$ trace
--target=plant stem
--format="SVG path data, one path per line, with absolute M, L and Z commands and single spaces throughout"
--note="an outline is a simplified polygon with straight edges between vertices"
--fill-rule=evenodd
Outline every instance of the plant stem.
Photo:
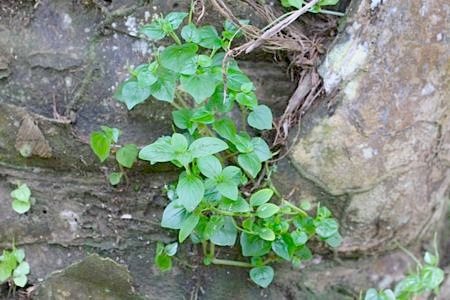
M 245 262 L 230 260 L 214 258 L 212 258 L 211 261 L 212 264 L 221 265 L 233 266 L 238 267 L 248 268 L 252 268 L 254 267 L 252 264 Z
M 345 16 L 345 13 L 334 11 L 324 9 L 320 9 L 319 13 L 320 12 L 321 13 L 337 16 L 341 17 Z
M 195 0 L 191 0 L 189 15 L 188 22 L 190 25 L 192 22 L 193 12 L 194 8 L 194 4 Z
M 174 102 L 171 102 L 169 103 L 177 109 L 180 109 L 183 108 L 179 106 L 179 105 Z
M 306 217 L 307 216 L 309 215 L 303 210 L 294 205 L 288 201 L 284 199 L 282 199 L 282 203 L 285 204 L 292 209 L 297 212 L 301 214 Z
M 210 243 L 210 250 L 209 257 L 212 259 L 214 259 L 215 253 L 215 244 L 211 242 Z
M 246 109 L 243 105 L 239 105 L 241 111 L 242 121 L 242 125 L 243 131 L 247 131 L 247 123 L 246 125 L 247 119 L 247 112 L 248 114 L 247 107 Z
M 183 43 L 181 41 L 175 32 L 169 32 L 169 34 L 179 46 L 180 45 Z

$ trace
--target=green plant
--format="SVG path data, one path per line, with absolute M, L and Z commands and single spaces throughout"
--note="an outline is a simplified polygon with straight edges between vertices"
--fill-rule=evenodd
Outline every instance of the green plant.
M 313 5 L 309 10 L 309 12 L 314 13 L 323 13 L 335 15 L 340 16 L 344 16 L 345 14 L 339 12 L 327 10 L 321 7 L 326 6 L 331 6 L 335 5 L 340 1 L 338 0 L 319 0 L 317 4 Z M 280 0 L 281 3 L 283 7 L 293 7 L 297 9 L 301 8 L 308 3 L 307 1 L 303 0 Z
M 10 194 L 12 198 L 12 206 L 13 210 L 20 214 L 22 214 L 30 210 L 31 204 L 31 192 L 27 185 L 25 184 L 18 184 L 18 187 L 14 190 Z
M 193 243 L 202 244 L 205 265 L 215 264 L 250 268 L 250 278 L 261 287 L 266 287 L 273 281 L 274 271 L 269 264 L 283 260 L 291 262 L 294 267 L 299 267 L 302 261 L 309 259 L 313 256 L 307 244 L 312 239 L 323 241 L 333 247 L 337 247 L 342 239 L 338 231 L 338 225 L 327 208 L 318 205 L 315 218 L 306 213 L 312 208 L 306 202 L 299 207 L 284 199 L 269 180 L 274 169 L 267 162 L 274 156 L 266 141 L 260 137 L 251 137 L 250 132 L 272 129 L 272 113 L 269 107 L 258 102 L 253 83 L 242 71 L 235 60 L 226 55 L 234 38 L 240 36 L 239 28 L 227 20 L 224 25 L 224 30 L 220 35 L 213 26 L 196 27 L 190 14 L 186 25 L 181 28 L 181 38 L 176 34 L 188 13 L 173 12 L 164 17 L 160 17 L 142 28 L 141 32 L 151 40 L 160 40 L 167 36 L 171 37 L 175 43 L 156 53 L 153 61 L 139 66 L 131 71 L 131 77 L 117 88 L 114 96 L 131 110 L 151 97 L 169 103 L 176 109 L 172 112 L 173 122 L 178 131 L 169 136 L 164 136 L 139 150 L 138 158 L 152 164 L 169 162 L 182 170 L 177 181 L 166 188 L 169 203 L 163 212 L 161 227 L 178 230 L 178 242 L 182 243 L 189 237 Z M 105 161 L 110 153 L 111 146 L 118 139 L 118 130 L 103 127 L 103 132 L 94 132 L 91 136 L 91 146 L 101 161 Z M 178 243 L 167 244 L 157 243 L 155 262 L 162 271 L 170 269 L 173 255 L 177 252 Z M 248 261 L 225 260 L 217 257 L 216 246 L 234 246 L 239 238 L 242 254 Z M 231 112 L 237 113 L 236 105 L 242 115 L 242 123 L 239 128 L 230 117 Z M 133 148 L 133 163 L 137 151 Z M 247 125 L 253 127 L 252 131 L 247 131 Z
M 110 128 L 106 126 L 101 126 L 102 131 L 91 132 L 90 141 L 91 148 L 100 160 L 102 162 L 106 160 L 110 156 L 111 150 L 118 141 L 120 134 L 120 130 L 116 128 Z M 132 168 L 137 159 L 137 157 L 139 150 L 135 144 L 126 144 L 117 151 L 114 151 L 116 160 L 120 170 L 120 172 L 112 172 L 108 175 L 108 179 L 111 185 L 118 185 L 121 181 L 122 177 L 125 177 L 128 181 L 124 168 Z
M 27 282 L 27 276 L 30 271 L 30 267 L 28 263 L 24 261 L 25 257 L 25 253 L 23 249 L 16 249 L 14 246 L 13 249 L 9 251 L 5 249 L 0 257 L 0 284 L 8 281 L 12 284 L 20 287 L 24 287 Z
M 402 249 L 411 256 L 416 263 L 416 271 L 412 273 L 397 283 L 393 291 L 390 289 L 386 289 L 378 292 L 376 289 L 372 288 L 367 291 L 364 300 L 408 300 L 427 292 L 434 291 L 435 295 L 439 293 L 439 287 L 444 279 L 444 271 L 438 267 L 439 261 L 439 255 L 436 242 L 435 243 L 435 255 L 425 251 L 424 260 L 424 265 L 408 251 L 406 249 Z

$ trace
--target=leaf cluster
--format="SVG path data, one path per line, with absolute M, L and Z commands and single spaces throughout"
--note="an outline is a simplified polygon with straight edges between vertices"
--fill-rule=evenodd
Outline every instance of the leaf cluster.
M 17 188 L 11 192 L 12 202 L 12 206 L 13 210 L 20 214 L 26 213 L 30 209 L 31 205 L 31 192 L 30 190 L 26 184 L 19 184 Z
M 2 255 L 0 257 L 0 283 L 7 282 L 5 281 L 11 280 L 16 286 L 23 287 L 27 284 L 27 276 L 30 272 L 30 267 L 28 263 L 24 261 L 25 257 L 25 253 L 23 249 L 19 249 L 13 248 L 11 251 L 4 250 Z
M 338 0 L 320 0 L 317 4 L 313 5 L 309 10 L 309 12 L 314 13 L 318 13 L 327 12 L 322 9 L 323 6 L 331 6 L 335 5 L 340 1 Z M 283 7 L 293 7 L 297 9 L 301 8 L 308 3 L 307 1 L 303 0 L 280 0 L 281 3 Z
M 439 292 L 439 287 L 444 280 L 444 271 L 438 267 L 439 259 L 438 253 L 433 254 L 426 252 L 424 256 L 424 263 L 423 265 L 417 260 L 416 271 L 406 277 L 396 284 L 394 290 L 388 289 L 378 291 L 373 288 L 369 289 L 366 293 L 364 300 L 408 300 L 427 292 L 434 291 L 437 295 Z
M 167 37 L 173 38 L 174 43 L 155 55 L 153 60 L 134 69 L 128 79 L 118 87 L 114 96 L 131 110 L 151 98 L 172 104 L 176 109 L 172 112 L 175 133 L 160 138 L 141 149 L 133 148 L 132 159 L 128 165 L 118 159 L 119 152 L 128 146 L 121 147 L 116 156 L 119 165 L 127 168 L 132 166 L 136 158 L 152 163 L 170 163 L 180 169 L 178 180 L 167 188 L 167 195 L 170 201 L 164 210 L 161 223 L 162 227 L 178 231 L 178 241 L 167 245 L 158 242 L 156 249 L 155 263 L 164 272 L 172 267 L 172 257 L 177 252 L 178 244 L 190 239 L 193 243 L 202 245 L 205 264 L 219 264 L 246 267 L 250 268 L 249 276 L 259 286 L 266 287 L 273 281 L 274 271 L 269 264 L 279 261 L 289 261 L 295 268 L 313 256 L 307 242 L 314 239 L 322 241 L 332 247 L 338 247 L 342 239 L 338 231 L 338 225 L 327 208 L 318 206 L 314 217 L 309 216 L 305 210 L 282 198 L 272 185 L 268 176 L 271 172 L 268 162 L 274 155 L 264 139 L 251 133 L 272 129 L 272 113 L 269 107 L 258 102 L 253 82 L 242 71 L 235 60 L 225 57 L 231 42 L 241 31 L 229 21 L 225 22 L 223 31 L 219 34 L 215 28 L 209 25 L 197 27 L 189 18 L 187 24 L 182 26 L 188 14 L 174 11 L 166 16 L 158 18 L 143 27 L 141 33 L 151 40 L 160 40 Z M 117 142 L 119 130 L 102 126 L 102 130 L 91 134 L 91 147 L 102 162 L 110 155 L 112 145 Z M 239 243 L 242 255 L 248 261 L 233 261 L 218 258 L 214 247 L 234 247 Z M 237 127 L 231 115 L 240 112 L 243 120 L 242 125 Z M 257 180 L 264 168 L 266 176 Z M 247 125 L 253 128 L 252 132 L 247 131 Z M 254 186 L 258 180 L 258 188 Z
M 90 147 L 102 163 L 110 156 L 112 148 L 118 141 L 120 134 L 120 130 L 116 128 L 110 128 L 106 126 L 101 126 L 102 131 L 95 131 L 90 134 Z M 139 150 L 135 144 L 125 144 L 116 151 L 114 151 L 116 160 L 120 170 L 120 172 L 112 172 L 108 175 L 108 179 L 111 185 L 118 185 L 121 181 L 122 177 L 126 174 L 124 168 L 130 169 L 136 163 Z

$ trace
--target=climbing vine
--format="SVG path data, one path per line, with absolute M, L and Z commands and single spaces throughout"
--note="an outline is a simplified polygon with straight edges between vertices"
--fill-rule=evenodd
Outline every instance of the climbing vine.
M 227 20 L 220 35 L 212 25 L 198 26 L 192 22 L 192 12 L 172 12 L 164 17 L 159 17 L 141 28 L 142 35 L 154 42 L 169 37 L 174 43 L 154 54 L 153 60 L 139 66 L 131 71 L 131 76 L 116 89 L 115 98 L 126 105 L 128 109 L 139 109 L 139 104 L 154 99 L 168 103 L 174 107 L 173 116 L 174 134 L 162 137 L 140 149 L 135 145 L 116 146 L 121 148 L 114 154 L 120 170 L 109 175 L 111 185 L 119 185 L 123 177 L 127 180 L 126 169 L 131 168 L 138 159 L 152 163 L 171 163 L 181 170 L 176 183 L 168 184 L 166 189 L 168 202 L 162 216 L 161 227 L 178 231 L 178 240 L 166 245 L 159 242 L 156 249 L 155 263 L 163 271 L 172 268 L 172 258 L 180 245 L 189 238 L 192 243 L 202 245 L 204 263 L 249 268 L 249 276 L 258 285 L 265 288 L 273 281 L 274 273 L 271 263 L 288 260 L 296 268 L 313 256 L 308 245 L 310 241 L 322 241 L 332 247 L 337 247 L 342 239 L 338 231 L 338 224 L 326 207 L 317 205 L 314 216 L 310 216 L 311 206 L 308 202 L 302 202 L 299 206 L 285 199 L 272 184 L 271 177 L 274 169 L 270 162 L 274 155 L 265 140 L 260 136 L 260 132 L 272 129 L 272 113 L 269 107 L 260 103 L 256 97 L 254 84 L 240 68 L 237 62 L 227 55 L 233 40 L 241 35 L 239 27 L 245 25 L 248 21 L 242 21 L 238 25 Z M 101 130 L 91 133 L 90 143 L 94 152 L 102 162 L 106 161 L 119 138 L 119 129 L 102 126 Z M 229 260 L 218 257 L 216 247 L 233 247 L 239 243 L 243 260 Z M 243 119 L 239 122 L 233 117 L 238 111 Z

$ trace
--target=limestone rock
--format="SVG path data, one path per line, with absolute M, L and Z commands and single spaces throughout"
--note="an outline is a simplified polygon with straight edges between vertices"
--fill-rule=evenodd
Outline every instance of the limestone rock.
M 375 6 L 365 1 L 357 1 L 352 4 L 347 27 L 339 36 L 320 67 L 327 93 L 331 97 L 328 112 L 322 107 L 317 108 L 306 119 L 302 136 L 291 155 L 290 160 L 297 174 L 306 182 L 300 189 L 304 189 L 302 196 L 309 196 L 330 206 L 338 213 L 345 240 L 339 250 L 343 253 L 367 251 L 384 251 L 394 247 L 394 239 L 405 245 L 422 238 L 426 232 L 430 232 L 445 213 L 445 200 L 450 185 L 449 152 L 450 73 L 448 57 L 450 50 L 448 19 L 450 8 L 445 1 L 393 1 L 380 2 Z M 317 190 L 308 194 L 308 184 Z
M 51 274 L 40 286 L 35 294 L 34 299 L 40 299 L 44 300 L 51 299 L 57 300 L 70 299 L 78 300 L 91 299 L 119 300 L 132 299 L 142 299 L 135 294 L 131 282 L 131 277 L 126 267 L 122 266 L 111 260 L 102 258 L 97 255 L 90 255 L 80 262 L 72 265 L 63 270 Z

